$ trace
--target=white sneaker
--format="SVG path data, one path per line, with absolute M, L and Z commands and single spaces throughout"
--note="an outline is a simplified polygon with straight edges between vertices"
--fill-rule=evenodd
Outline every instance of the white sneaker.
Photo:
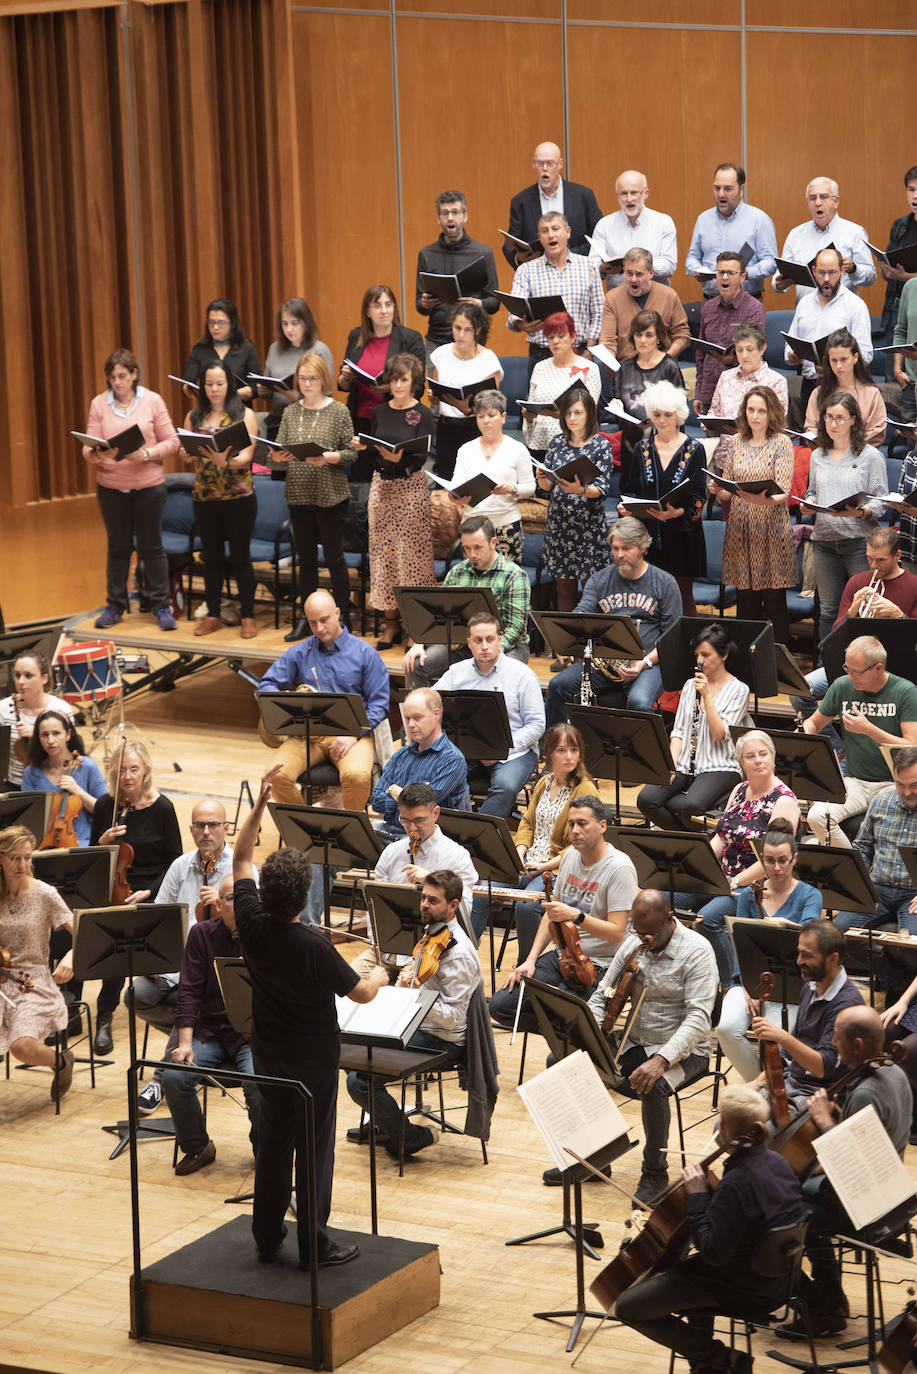
M 154 1079 L 138 1094 L 137 1105 L 139 1113 L 144 1116 L 153 1113 L 162 1102 L 163 1094 L 160 1083 Z

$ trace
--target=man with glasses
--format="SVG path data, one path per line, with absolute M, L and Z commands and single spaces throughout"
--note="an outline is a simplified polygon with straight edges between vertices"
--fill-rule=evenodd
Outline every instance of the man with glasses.
M 766 314 L 762 301 L 743 290 L 748 275 L 741 255 L 733 250 L 723 250 L 716 257 L 716 295 L 706 301 L 702 307 L 699 337 L 705 341 L 725 347 L 732 346 L 734 329 L 741 324 L 754 324 L 765 330 Z M 736 365 L 734 352 L 723 359 L 698 348 L 695 393 L 695 413 L 707 413 L 719 377 L 725 367 Z
M 204 919 L 218 911 L 220 881 L 232 873 L 232 850 L 226 842 L 227 828 L 225 809 L 219 801 L 202 800 L 194 805 L 189 828 L 195 847 L 174 861 L 166 872 L 155 899 L 157 903 L 182 903 L 188 906 L 189 918 L 193 922 L 198 903 L 204 903 Z M 135 1010 L 139 1018 L 169 1036 L 164 1055 L 166 1063 L 179 1042 L 175 1021 L 179 976 L 177 972 L 147 977 L 141 976 L 134 979 Z M 152 1079 L 138 1096 L 138 1111 L 146 1116 L 156 1110 L 163 1098 L 162 1076 L 165 1066 L 159 1066 Z
M 508 231 L 517 238 L 532 243 L 539 237 L 539 221 L 550 212 L 559 212 L 564 216 L 572 229 L 568 246 L 571 253 L 586 255 L 590 251 L 586 236 L 592 234 L 602 215 L 592 188 L 561 178 L 564 167 L 561 149 L 551 141 L 537 145 L 533 157 L 533 166 L 538 181 L 512 197 L 510 205 Z M 541 255 L 541 248 L 526 250 L 506 240 L 502 251 L 510 266 L 514 268 Z
M 908 680 L 886 672 L 887 651 L 877 638 L 865 635 L 850 641 L 845 654 L 845 674 L 832 683 L 820 704 L 804 724 L 805 733 L 816 734 L 831 722 L 840 721 L 846 750 L 845 803 L 815 803 L 808 811 L 808 823 L 819 843 L 853 847 L 839 823 L 864 812 L 874 796 L 888 785 L 888 769 L 880 750 L 881 745 L 917 744 L 917 688 Z
M 842 328 L 846 328 L 856 339 L 864 364 L 868 365 L 873 357 L 873 349 L 870 314 L 865 302 L 842 284 L 844 272 L 844 256 L 839 248 L 827 247 L 817 253 L 811 268 L 817 289 L 799 299 L 788 333 L 790 337 L 815 343 Z M 818 384 L 816 369 L 811 361 L 799 359 L 786 344 L 785 359 L 790 366 L 802 366 L 801 404 L 804 413 L 810 396 Z
M 873 917 L 843 910 L 834 920 L 841 930 L 868 926 L 889 928 L 917 936 L 917 893 L 901 854 L 901 847 L 917 847 L 917 748 L 903 747 L 894 751 L 894 783 L 881 789 L 870 802 L 856 837 L 855 845 L 867 866 L 879 900 Z M 886 1008 L 892 1004 L 886 988 Z
M 479 282 L 472 295 L 462 297 L 462 301 L 474 301 L 492 316 L 500 307 L 495 292 L 499 286 L 492 248 L 475 240 L 467 233 L 466 224 L 468 215 L 465 195 L 461 191 L 445 190 L 438 195 L 435 202 L 440 231 L 437 240 L 419 250 L 417 264 L 416 310 L 429 319 L 425 342 L 428 365 L 433 349 L 445 343 L 451 343 L 453 338 L 450 321 L 451 303 L 425 291 L 420 282 L 420 273 L 455 274 L 478 263 Z
M 631 912 L 631 927 L 588 1004 L 598 1024 L 602 1026 L 608 1002 L 628 962 L 636 956 L 637 966 L 631 996 L 643 996 L 617 1061 L 622 1078 L 615 1090 L 640 1100 L 645 1141 L 640 1181 L 633 1197 L 650 1208 L 668 1185 L 667 1158 L 671 1092 L 706 1071 L 709 1057 L 708 1041 L 718 982 L 715 956 L 707 939 L 676 921 L 664 893 L 646 889 L 635 898 Z

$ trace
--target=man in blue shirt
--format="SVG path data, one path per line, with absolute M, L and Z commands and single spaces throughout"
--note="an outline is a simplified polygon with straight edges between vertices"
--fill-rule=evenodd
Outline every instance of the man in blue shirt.
M 344 809 L 362 810 L 369 796 L 374 755 L 373 729 L 387 716 L 390 703 L 390 682 L 388 672 L 379 654 L 342 625 L 340 611 L 330 594 L 321 590 L 308 597 L 304 609 L 312 634 L 278 658 L 261 679 L 260 692 L 294 691 L 301 687 L 327 692 L 347 692 L 361 695 L 370 727 L 361 738 L 345 736 L 313 737 L 310 742 L 311 763 L 331 761 L 339 772 Z M 288 804 L 301 804 L 302 796 L 297 780 L 306 768 L 306 740 L 290 737 L 279 743 L 278 758 L 283 770 L 272 780 L 275 800 Z M 276 748 L 275 737 L 268 736 L 261 728 L 262 741 Z
M 732 163 L 724 163 L 715 168 L 713 190 L 715 203 L 712 208 L 701 213 L 696 220 L 684 270 L 703 283 L 704 296 L 713 296 L 716 292 L 716 258 L 720 252 L 730 249 L 740 253 L 748 275 L 743 287 L 747 293 L 760 298 L 765 280 L 776 271 L 777 242 L 774 223 L 763 211 L 746 203 L 744 199 L 746 178 L 744 169 Z
M 444 734 L 442 726 L 442 698 L 433 688 L 422 688 L 408 693 L 402 704 L 402 715 L 409 742 L 391 756 L 372 793 L 371 808 L 384 818 L 379 828 L 391 839 L 401 839 L 405 832 L 399 815 L 398 800 L 406 785 L 416 782 L 428 782 L 435 793 L 437 805 L 452 809 L 470 809 L 466 761 L 460 751 Z

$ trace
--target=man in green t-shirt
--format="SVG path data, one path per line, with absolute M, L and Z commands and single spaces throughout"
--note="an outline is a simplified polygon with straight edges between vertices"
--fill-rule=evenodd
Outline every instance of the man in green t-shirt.
M 819 707 L 806 721 L 803 727 L 806 733 L 817 734 L 830 722 L 840 719 L 846 747 L 845 803 L 817 803 L 809 808 L 808 823 L 819 842 L 852 847 L 840 825 L 841 821 L 864 812 L 872 798 L 890 783 L 890 772 L 880 751 L 881 744 L 917 743 L 917 687 L 907 679 L 887 673 L 887 653 L 880 640 L 865 634 L 851 641 L 845 653 L 845 673 L 831 684 Z

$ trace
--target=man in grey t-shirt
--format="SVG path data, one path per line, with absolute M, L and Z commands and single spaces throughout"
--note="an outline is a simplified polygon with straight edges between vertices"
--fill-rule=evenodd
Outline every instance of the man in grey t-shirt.
M 572 801 L 568 813 L 570 847 L 563 855 L 554 886 L 553 900 L 543 902 L 544 914 L 527 959 L 511 972 L 503 989 L 495 993 L 490 1002 L 491 1017 L 499 1026 L 513 1026 L 523 977 L 535 977 L 542 982 L 561 987 L 585 999 L 591 994 L 623 939 L 630 910 L 639 890 L 633 862 L 605 841 L 606 818 L 604 805 L 598 797 L 586 796 Z M 577 929 L 582 951 L 595 966 L 595 980 L 586 987 L 577 980 L 564 978 L 550 923 L 571 922 Z M 527 996 L 523 990 L 519 1028 L 536 1034 L 540 1030 Z

